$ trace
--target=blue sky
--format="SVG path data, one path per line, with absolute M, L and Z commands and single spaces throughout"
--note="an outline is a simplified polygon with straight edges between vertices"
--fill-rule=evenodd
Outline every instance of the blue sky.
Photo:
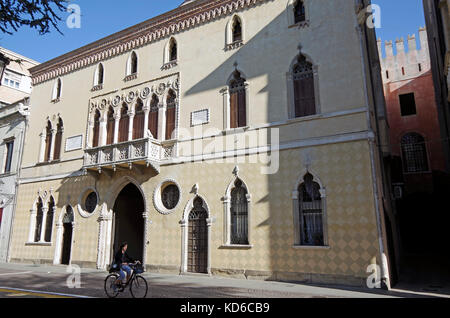
M 163 13 L 176 8 L 183 0 L 126 0 L 72 0 L 80 6 L 82 16 L 80 29 L 71 29 L 67 28 L 65 21 L 69 14 L 64 12 L 61 24 L 62 35 L 54 31 L 50 34 L 41 37 L 35 30 L 23 28 L 12 36 L 0 34 L 0 46 L 4 47 L 41 62 L 46 61 L 116 32 Z M 422 4 L 422 0 L 372 0 L 381 7 L 382 28 L 377 30 L 378 36 L 385 40 L 394 40 L 398 37 L 406 38 L 408 34 L 418 33 L 418 28 L 425 25 Z

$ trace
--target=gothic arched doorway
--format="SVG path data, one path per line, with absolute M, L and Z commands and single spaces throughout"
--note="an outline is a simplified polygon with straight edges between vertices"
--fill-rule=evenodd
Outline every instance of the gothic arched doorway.
M 116 253 L 121 243 L 126 242 L 128 243 L 128 249 L 127 253 L 133 258 L 142 262 L 144 257 L 144 234 L 145 218 L 144 220 L 145 204 L 142 193 L 134 184 L 130 183 L 122 189 L 115 202 L 113 212 L 114 210 L 113 223 L 113 252 Z
M 72 207 L 68 206 L 65 213 L 62 223 L 63 227 L 62 245 L 61 254 L 61 264 L 66 265 L 70 265 L 71 260 L 71 256 L 73 232 L 74 217 Z
M 203 206 L 203 200 L 197 196 L 193 203 L 193 208 L 189 215 L 188 238 L 188 272 L 197 273 L 208 273 L 208 231 L 207 224 L 208 214 L 206 210 Z

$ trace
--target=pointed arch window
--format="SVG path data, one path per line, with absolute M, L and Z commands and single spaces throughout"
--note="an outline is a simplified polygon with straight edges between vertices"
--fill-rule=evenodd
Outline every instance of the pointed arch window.
M 177 97 L 175 92 L 171 89 L 170 89 L 167 96 L 166 103 L 167 108 L 166 111 L 166 134 L 165 139 L 170 141 L 173 137 L 174 139 L 173 133 L 175 129 L 176 115 L 176 101 Z
M 401 141 L 401 146 L 402 150 L 404 171 L 406 173 L 410 173 L 425 172 L 429 171 L 429 166 L 428 162 L 427 149 L 425 140 L 423 136 L 417 133 L 409 133 L 404 136 Z
M 243 127 L 247 126 L 247 110 L 246 81 L 241 75 L 240 71 L 235 71 L 232 79 L 229 84 L 230 102 L 230 128 L 236 128 Z
M 159 107 L 159 99 L 156 94 L 154 94 L 151 101 L 150 106 L 149 119 L 148 123 L 149 127 L 148 128 L 150 131 L 154 139 L 158 139 L 158 127 Z
M 62 143 L 64 128 L 63 122 L 61 118 L 60 117 L 57 126 L 57 130 L 55 138 L 54 154 L 53 159 L 55 160 L 59 160 L 61 157 L 61 151 Z
M 177 61 L 178 57 L 178 49 L 176 40 L 173 37 L 170 42 L 169 49 L 169 62 L 172 62 Z
M 126 103 L 123 103 L 121 110 L 121 117 L 119 123 L 119 142 L 124 142 L 128 141 L 129 127 L 129 120 L 128 107 Z
M 107 133 L 106 144 L 109 145 L 113 144 L 114 143 L 115 121 L 114 114 L 114 110 L 111 106 L 108 111 L 107 118 Z
M 295 118 L 309 116 L 317 114 L 316 108 L 316 104 L 315 81 L 314 71 L 312 63 L 308 62 L 305 56 L 300 55 L 297 60 L 293 67 L 292 72 L 293 85 L 294 97 L 294 106 L 293 113 Z
M 47 122 L 45 141 L 45 145 L 44 162 L 49 162 L 50 160 L 51 150 L 52 132 L 52 126 L 50 121 Z
M 320 185 L 314 181 L 314 177 L 308 172 L 303 178 L 303 182 L 298 189 L 298 212 L 298 219 L 299 233 L 300 242 L 295 243 L 305 246 L 325 246 L 323 205 Z
M 234 188 L 231 192 L 230 216 L 231 238 L 231 245 L 249 245 L 248 232 L 248 193 L 241 180 L 237 179 L 234 185 Z
M 232 28 L 232 41 L 235 42 L 239 42 L 243 41 L 242 27 L 242 23 L 239 17 L 235 16 L 233 21 Z
M 95 76 L 94 86 L 100 86 L 104 84 L 104 67 L 102 63 L 100 63 L 97 68 Z
M 48 209 L 45 222 L 46 222 L 44 240 L 46 242 L 51 242 L 53 226 L 53 222 L 55 209 L 55 202 L 53 198 L 52 196 L 48 204 Z
M 133 140 L 138 139 L 140 139 L 144 137 L 144 133 L 145 129 L 144 130 L 145 120 L 145 113 L 143 109 L 143 103 L 141 99 L 138 99 L 135 106 L 135 115 L 133 121 Z
M 58 102 L 61 97 L 62 87 L 62 82 L 60 78 L 58 78 L 55 83 L 54 85 L 52 97 L 52 101 L 56 102 L 57 100 Z
M 39 242 L 40 240 L 42 228 L 43 218 L 43 203 L 41 198 L 39 198 L 37 205 L 36 223 L 35 228 L 34 242 Z
M 92 143 L 92 147 L 94 148 L 99 146 L 100 127 L 100 121 L 101 115 L 99 111 L 97 110 L 96 110 L 94 119 L 93 136 Z
M 303 0 L 297 0 L 294 6 L 294 22 L 297 23 L 303 22 L 306 21 L 306 14 L 305 5 Z

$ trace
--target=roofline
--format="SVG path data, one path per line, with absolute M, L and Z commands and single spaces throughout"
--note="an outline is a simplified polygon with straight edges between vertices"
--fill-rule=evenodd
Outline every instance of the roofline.
M 36 66 L 42 64 L 30 58 L 24 56 L 20 54 L 5 48 L 1 46 L 0 47 L 0 51 L 2 51 L 7 54 L 13 55 L 32 64 L 36 64 Z

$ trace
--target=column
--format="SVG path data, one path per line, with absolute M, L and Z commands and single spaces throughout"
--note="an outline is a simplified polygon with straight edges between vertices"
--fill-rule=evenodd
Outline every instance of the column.
M 40 163 L 44 162 L 45 154 L 45 147 L 46 131 L 44 130 L 40 135 L 40 148 L 39 161 Z
M 148 107 L 146 107 L 142 110 L 144 110 L 145 117 L 144 122 L 144 138 L 146 138 L 148 136 L 147 131 L 150 129 L 148 128 L 149 118 L 150 108 Z
M 128 141 L 134 140 L 133 139 L 133 132 L 134 120 L 135 114 L 131 112 L 129 114 L 129 126 L 128 137 Z
M 230 203 L 231 199 L 230 196 L 225 196 L 223 199 L 224 216 L 223 221 L 224 219 L 224 235 L 223 240 L 225 245 L 229 245 L 231 244 L 230 239 L 230 226 L 231 228 L 230 221 L 230 215 L 229 211 Z
M 119 131 L 120 117 L 121 119 L 120 111 L 118 114 L 114 114 L 114 121 L 115 119 L 114 128 L 114 137 L 113 144 L 117 144 L 118 142 L 119 135 Z
M 230 125 L 229 112 L 229 97 L 228 88 L 225 88 L 221 90 L 221 91 L 223 99 L 223 130 L 225 130 L 229 129 Z
M 54 155 L 55 143 L 56 131 L 57 133 L 56 129 L 52 129 L 51 132 L 51 145 L 50 152 L 49 161 L 53 161 Z
M 37 211 L 35 207 L 32 207 L 34 208 L 30 210 L 30 228 L 28 242 L 34 242 L 35 237 L 36 225 Z
M 90 119 L 89 121 L 88 124 L 87 137 L 86 135 L 87 148 L 91 148 L 93 144 L 92 135 L 94 134 L 92 134 L 94 127 L 94 121 L 93 123 Z
M 211 274 L 211 228 L 213 220 L 212 218 L 209 218 L 205 221 L 207 221 L 207 230 L 208 240 L 207 245 L 208 243 L 208 247 L 207 254 L 208 252 L 207 263 L 207 273 L 210 274 Z
M 44 206 L 42 209 L 43 212 L 42 223 L 40 237 L 40 241 L 41 243 L 45 242 L 45 236 L 47 221 L 47 215 L 49 210 L 48 207 Z
M 99 133 L 99 146 L 103 146 L 106 145 L 107 135 L 107 118 L 106 120 L 103 116 L 100 120 Z
M 181 225 L 182 239 L 181 258 L 181 266 L 180 270 L 182 274 L 187 272 L 187 235 L 188 235 L 187 231 L 188 221 L 186 220 L 182 220 L 178 223 Z
M 145 212 L 142 214 L 144 221 L 144 242 L 143 255 L 142 264 L 145 269 L 146 263 L 147 254 L 148 236 L 148 225 L 149 213 Z
M 57 238 L 56 237 L 55 253 L 53 263 L 55 265 L 59 265 L 61 262 L 61 256 L 63 244 L 63 223 L 59 222 L 56 224 Z
M 165 140 L 166 130 L 166 108 L 164 104 L 159 104 L 158 107 L 158 139 L 162 141 L 163 140 Z

